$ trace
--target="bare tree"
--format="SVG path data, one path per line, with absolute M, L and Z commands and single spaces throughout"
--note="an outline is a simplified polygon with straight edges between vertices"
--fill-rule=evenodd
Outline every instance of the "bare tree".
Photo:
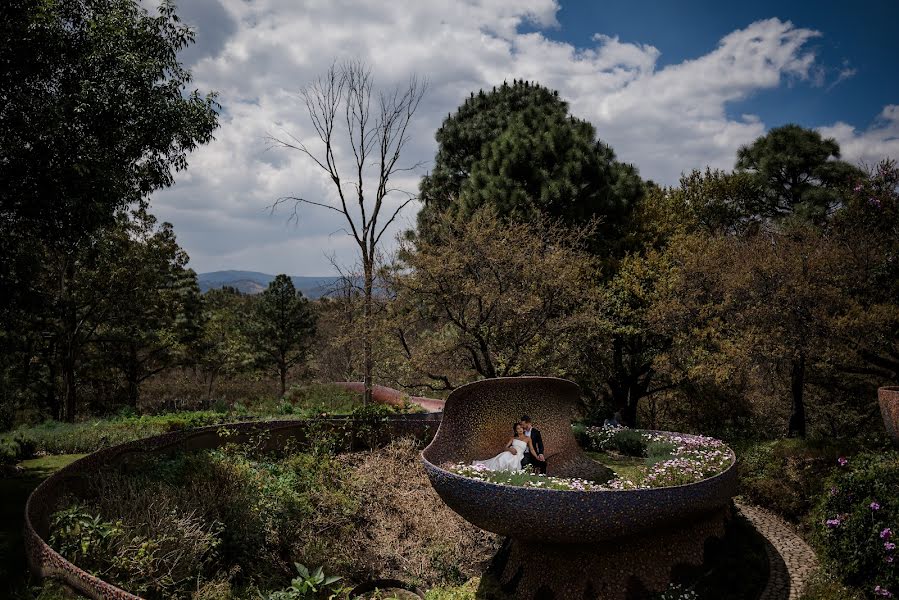
M 338 212 L 346 219 L 347 233 L 353 237 L 359 248 L 362 266 L 363 310 L 363 347 L 365 404 L 371 400 L 373 360 L 372 339 L 373 285 L 377 252 L 381 238 L 403 208 L 416 198 L 413 194 L 391 187 L 390 180 L 393 175 L 418 168 L 421 164 L 402 166 L 398 162 L 409 140 L 408 128 L 428 85 L 413 76 L 406 86 L 399 86 L 388 92 L 374 92 L 371 70 L 359 60 L 332 65 L 328 71 L 303 90 L 301 94 L 313 127 L 321 143 L 319 148 L 311 149 L 301 140 L 289 134 L 285 137 L 269 136 L 273 146 L 300 151 L 327 173 L 338 194 L 340 205 L 291 196 L 278 199 L 273 208 L 285 203 L 293 204 L 293 221 L 298 218 L 300 205 L 309 204 Z M 348 176 L 338 167 L 337 149 L 345 149 L 347 144 L 353 153 Z M 384 200 L 393 193 L 405 194 L 406 198 L 393 210 L 384 209 Z

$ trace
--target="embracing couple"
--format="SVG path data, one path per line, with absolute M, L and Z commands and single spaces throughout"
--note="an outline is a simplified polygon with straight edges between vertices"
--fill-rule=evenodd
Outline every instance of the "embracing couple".
M 524 415 L 512 425 L 513 436 L 509 440 L 506 450 L 493 458 L 482 461 L 473 461 L 473 465 L 480 466 L 492 471 L 520 471 L 528 465 L 534 465 L 535 470 L 542 474 L 546 474 L 546 465 L 543 441 L 540 431 L 534 427 L 528 415 Z

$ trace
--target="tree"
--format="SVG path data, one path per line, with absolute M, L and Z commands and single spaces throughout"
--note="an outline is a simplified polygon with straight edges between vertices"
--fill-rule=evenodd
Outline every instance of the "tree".
M 68 2 L 13 0 L 0 6 L 0 38 L 3 44 L 0 77 L 3 100 L 0 119 L 0 220 L 4 227 L 26 231 L 42 242 L 40 259 L 34 256 L 35 246 L 17 249 L 33 258 L 21 262 L 34 265 L 46 260 L 56 285 L 52 301 L 62 327 L 58 343 L 63 380 L 65 417 L 74 420 L 77 400 L 76 367 L 80 328 L 73 292 L 79 253 L 95 241 L 98 232 L 114 223 L 116 212 L 127 205 L 145 202 L 150 193 L 173 182 L 173 172 L 186 168 L 188 152 L 211 139 L 217 122 L 215 97 L 187 91 L 191 74 L 178 62 L 177 53 L 194 40 L 192 30 L 177 19 L 173 2 L 165 0 L 154 17 L 132 0 L 75 0 Z
M 394 282 L 397 290 L 393 325 L 405 355 L 424 380 L 414 384 L 450 390 L 473 375 L 490 378 L 528 374 L 567 374 L 572 355 L 580 353 L 570 347 L 576 342 L 584 321 L 593 313 L 589 304 L 597 272 L 596 259 L 581 249 L 591 230 L 574 231 L 546 221 L 505 224 L 487 207 L 463 223 L 449 219 L 441 225 L 439 239 L 408 242 L 402 254 L 403 263 Z
M 215 383 L 222 375 L 231 375 L 249 370 L 254 366 L 256 357 L 247 327 L 251 317 L 250 300 L 236 289 L 227 286 L 222 288 L 209 290 L 202 297 L 203 302 L 202 319 L 202 334 L 196 343 L 194 364 L 198 367 L 204 377 L 207 388 L 207 400 L 211 401 Z
M 252 330 L 252 338 L 257 351 L 261 352 L 263 365 L 273 366 L 279 375 L 281 397 L 286 392 L 286 380 L 289 369 L 305 360 L 311 339 L 315 332 L 314 316 L 306 299 L 295 288 L 291 279 L 286 275 L 279 273 L 255 302 Z
M 362 265 L 363 309 L 363 367 L 366 404 L 371 401 L 373 358 L 373 304 L 375 268 L 381 238 L 404 207 L 414 199 L 411 195 L 391 211 L 385 204 L 391 194 L 402 191 L 392 187 L 391 178 L 398 173 L 414 169 L 400 164 L 400 158 L 409 140 L 408 128 L 426 90 L 426 85 L 413 76 L 407 86 L 374 95 L 371 71 L 361 62 L 348 62 L 332 66 L 325 74 L 303 90 L 301 94 L 312 125 L 322 145 L 318 153 L 293 136 L 286 138 L 269 137 L 274 145 L 300 151 L 326 173 L 339 197 L 339 207 L 320 201 L 296 197 L 281 198 L 274 204 L 293 203 L 295 218 L 300 205 L 309 204 L 335 211 L 345 219 L 350 234 L 358 246 Z M 349 178 L 338 164 L 338 149 L 342 136 L 353 157 Z
M 841 191 L 860 174 L 856 168 L 840 160 L 840 148 L 833 138 L 824 139 L 818 132 L 793 124 L 789 124 L 772 130 L 749 145 L 740 148 L 737 155 L 736 170 L 752 173 L 763 193 L 764 203 L 761 209 L 761 216 L 774 221 L 793 216 L 803 221 L 819 225 L 825 222 L 842 202 Z
M 833 352 L 835 326 L 851 307 L 845 291 L 851 287 L 853 275 L 840 267 L 846 263 L 845 249 L 811 226 L 793 228 L 787 233 L 775 230 L 744 237 L 710 237 L 701 234 L 682 238 L 670 247 L 670 259 L 677 267 L 676 282 L 658 309 L 657 323 L 671 332 L 679 363 L 687 369 L 687 376 L 696 380 L 707 377 L 720 383 L 736 377 L 750 365 L 781 380 L 789 402 L 787 434 L 805 437 L 807 429 L 807 386 L 812 377 L 821 370 Z
M 128 390 L 128 405 L 137 406 L 140 384 L 149 378 L 173 367 L 189 363 L 189 349 L 199 337 L 201 328 L 201 297 L 195 273 L 186 267 L 188 256 L 177 243 L 171 223 L 164 223 L 158 226 L 155 218 L 142 208 L 120 216 L 119 226 L 104 235 L 110 239 L 105 251 L 110 255 L 102 268 L 114 274 L 113 283 L 116 292 L 111 295 L 112 307 L 106 323 L 97 330 L 97 343 L 105 347 L 109 362 L 118 366 L 124 375 Z
M 543 215 L 574 226 L 595 218 L 599 219 L 592 245 L 595 252 L 620 254 L 634 204 L 643 194 L 643 184 L 634 166 L 619 163 L 610 147 L 596 139 L 596 131 L 590 123 L 568 115 L 568 105 L 553 91 L 525 81 L 516 81 L 511 85 L 505 83 L 491 92 L 474 94 L 452 115 L 448 116 L 435 136 L 439 144 L 433 171 L 422 179 L 420 187 L 423 206 L 418 216 L 418 234 L 428 238 L 444 213 L 458 219 L 467 219 L 483 206 L 491 206 L 500 217 L 507 220 L 527 221 Z

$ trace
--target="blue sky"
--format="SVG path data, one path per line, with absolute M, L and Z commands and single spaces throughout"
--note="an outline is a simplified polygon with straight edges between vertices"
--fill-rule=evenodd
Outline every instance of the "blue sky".
M 293 225 L 285 214 L 267 210 L 281 196 L 298 196 L 324 203 L 338 202 L 332 182 L 304 155 L 270 149 L 266 135 L 289 132 L 315 146 L 316 140 L 297 92 L 336 60 L 364 58 L 381 90 L 403 85 L 413 73 L 431 83 L 414 120 L 405 163 L 424 165 L 392 182 L 413 193 L 421 176 L 430 169 L 436 149 L 434 134 L 444 118 L 472 92 L 515 79 L 529 79 L 559 91 L 574 115 L 589 120 L 622 161 L 633 163 L 644 177 L 666 185 L 676 185 L 682 173 L 698 168 L 732 169 L 738 147 L 789 121 L 813 128 L 839 141 L 846 161 L 871 164 L 885 157 L 899 158 L 899 81 L 895 57 L 899 55 L 899 0 L 808 3 L 679 1 L 577 2 L 554 0 L 181 0 L 180 13 L 197 30 L 197 43 L 183 54 L 200 90 L 216 90 L 224 109 L 216 140 L 195 151 L 173 188 L 156 193 L 151 201 L 158 217 L 171 222 L 196 271 L 236 269 L 315 276 L 334 273 L 332 262 L 352 266 L 356 250 L 336 212 L 309 207 Z M 402 214 L 391 234 L 415 225 L 416 204 Z M 388 206 L 397 206 L 405 196 L 388 197 Z M 158 0 L 141 0 L 151 9 Z
M 842 119 L 862 129 L 871 125 L 885 105 L 899 103 L 899 2 L 894 0 L 812 1 L 779 2 L 766 0 L 750 2 L 630 0 L 626 2 L 562 2 L 557 18 L 561 28 L 546 31 L 547 36 L 583 47 L 593 45 L 592 37 L 596 32 L 617 36 L 624 42 L 650 43 L 661 52 L 658 67 L 702 56 L 728 33 L 756 21 L 773 17 L 821 32 L 821 36 L 808 45 L 818 54 L 824 80 L 821 86 L 805 82 L 797 82 L 754 94 L 746 100 L 728 105 L 728 114 L 735 116 L 747 111 L 756 114 L 770 127 L 790 122 L 813 128 Z M 834 84 L 842 72 L 854 74 Z

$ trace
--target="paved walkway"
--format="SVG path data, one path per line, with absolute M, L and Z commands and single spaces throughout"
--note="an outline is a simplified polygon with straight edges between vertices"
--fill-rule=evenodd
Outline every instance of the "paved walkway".
M 818 561 L 815 553 L 796 532 L 794 528 L 778 516 L 762 508 L 740 503 L 735 503 L 738 509 L 767 540 L 766 549 L 770 566 L 769 580 L 759 600 L 798 600 L 806 583 L 811 575 L 818 567 Z

